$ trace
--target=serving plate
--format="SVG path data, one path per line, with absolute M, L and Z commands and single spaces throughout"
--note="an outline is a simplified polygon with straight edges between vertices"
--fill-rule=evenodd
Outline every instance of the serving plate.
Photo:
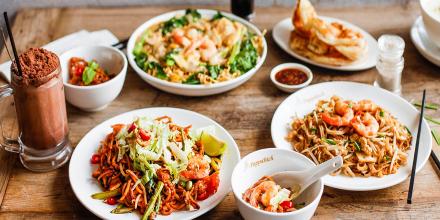
M 350 177 L 342 175 L 333 176 L 328 175 L 323 178 L 324 184 L 331 187 L 345 190 L 358 191 L 365 191 L 381 189 L 393 186 L 404 181 L 410 176 L 412 167 L 415 141 L 418 126 L 419 112 L 414 106 L 399 96 L 380 88 L 375 87 L 370 85 L 350 82 L 328 82 L 313 85 L 300 90 L 286 98 L 278 107 L 273 116 L 271 126 L 271 133 L 273 142 L 277 148 L 288 149 L 292 150 L 291 144 L 285 139 L 289 131 L 289 126 L 294 116 L 301 117 L 309 113 L 314 109 L 317 102 L 322 99 L 328 99 L 334 95 L 340 96 L 344 99 L 356 100 L 369 99 L 388 111 L 410 130 L 413 136 L 412 144 L 410 150 L 406 152 L 408 156 L 407 164 L 401 166 L 398 170 L 396 174 L 386 175 L 383 177 Z M 420 171 L 429 158 L 432 146 L 431 132 L 427 122 L 423 120 L 421 133 L 416 172 Z
M 347 65 L 335 66 L 319 63 L 301 55 L 293 51 L 290 47 L 290 35 L 292 30 L 294 30 L 294 27 L 291 22 L 291 18 L 287 18 L 277 23 L 273 29 L 272 34 L 273 38 L 278 45 L 286 52 L 292 56 L 300 60 L 313 65 L 321 67 L 335 70 L 348 71 L 357 71 L 371 68 L 376 65 L 377 59 L 379 52 L 376 40 L 370 34 L 359 27 L 346 21 L 334 18 L 322 16 L 318 17 L 327 22 L 337 22 L 342 24 L 349 28 L 360 32 L 364 36 L 367 43 L 367 53 L 359 60 Z
M 151 26 L 160 22 L 166 21 L 175 16 L 181 16 L 185 14 L 185 10 L 177 10 L 157 16 L 145 22 L 136 29 L 130 37 L 127 46 L 127 50 L 128 60 L 131 66 L 142 79 L 151 85 L 163 91 L 175 94 L 189 96 L 204 96 L 218 94 L 234 89 L 247 81 L 255 74 L 262 65 L 266 57 L 267 51 L 267 43 L 263 36 L 263 51 L 257 62 L 256 66 L 247 72 L 234 79 L 213 84 L 201 85 L 190 85 L 170 82 L 165 80 L 162 80 L 150 75 L 138 67 L 134 59 L 135 58 L 132 52 L 136 41 L 143 32 Z M 252 32 L 262 37 L 261 31 L 256 26 L 241 18 L 232 14 L 225 12 L 221 12 L 224 16 L 237 21 L 243 24 Z M 203 17 L 211 18 L 219 11 L 204 9 L 196 9 Z
M 416 48 L 420 53 L 423 56 L 432 63 L 438 66 L 440 66 L 440 47 L 437 47 L 429 38 L 425 29 L 422 17 L 420 15 L 416 20 L 411 28 L 410 34 L 411 38 L 412 41 Z
M 231 190 L 231 177 L 233 169 L 240 159 L 240 155 L 238 147 L 231 135 L 221 126 L 210 118 L 194 112 L 182 109 L 161 107 L 155 108 L 148 108 L 131 111 L 114 117 L 103 122 L 88 132 L 82 139 L 76 147 L 72 156 L 69 167 L 69 180 L 74 193 L 79 200 L 86 208 L 99 217 L 105 219 L 138 220 L 142 217 L 137 211 L 126 214 L 113 214 L 109 212 L 116 207 L 107 204 L 100 200 L 92 199 L 91 195 L 97 192 L 101 192 L 102 188 L 96 180 L 92 177 L 92 173 L 98 166 L 90 163 L 91 156 L 97 151 L 101 140 L 105 138 L 107 134 L 112 132 L 111 125 L 119 123 L 131 123 L 135 117 L 141 116 L 158 117 L 166 115 L 172 117 L 174 122 L 181 125 L 192 125 L 192 129 L 196 129 L 207 126 L 214 126 L 216 131 L 216 136 L 227 143 L 227 149 L 222 157 L 222 164 L 220 172 L 220 184 L 217 192 L 206 200 L 199 202 L 201 209 L 194 211 L 177 211 L 168 216 L 157 215 L 157 220 L 186 219 L 193 219 L 205 213 L 218 205 Z

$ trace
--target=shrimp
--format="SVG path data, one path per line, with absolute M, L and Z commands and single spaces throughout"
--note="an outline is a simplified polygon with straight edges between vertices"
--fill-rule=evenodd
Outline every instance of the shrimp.
M 188 38 L 184 36 L 184 31 L 180 29 L 174 29 L 171 34 L 172 34 L 172 39 L 177 43 L 185 47 L 189 46 L 191 43 L 191 42 Z
M 218 52 L 216 46 L 213 41 L 212 41 L 207 38 L 205 38 L 201 44 L 200 47 L 201 56 L 202 60 L 207 61 L 208 61 Z
M 379 129 L 379 124 L 375 118 L 369 113 L 367 112 L 365 113 L 361 112 L 363 113 L 359 113 L 352 119 L 351 124 L 358 134 L 365 137 L 371 137 L 376 135 Z
M 206 177 L 209 176 L 210 170 L 210 166 L 208 162 L 204 160 L 203 156 L 199 155 L 193 157 L 189 160 L 188 165 L 186 169 L 180 172 L 180 176 L 181 176 L 188 180 L 201 179 Z
M 184 54 L 185 56 L 189 56 L 197 52 L 198 48 L 200 53 L 202 61 L 209 61 L 214 55 L 218 53 L 218 51 L 214 42 L 208 38 L 204 38 L 197 40 L 193 41 L 189 47 L 185 50 Z
M 349 104 L 340 100 L 337 100 L 334 109 L 336 114 L 332 115 L 328 112 L 321 113 L 322 120 L 329 124 L 335 126 L 346 126 L 350 125 L 350 123 L 354 116 L 354 112 L 352 108 L 350 108 Z
M 375 113 L 378 108 L 378 106 L 370 100 L 359 100 L 353 107 L 353 108 L 356 112 L 360 111 L 365 112 L 370 112 Z
M 269 208 L 271 206 L 270 201 L 271 199 L 277 195 L 278 191 L 277 187 L 274 181 L 263 181 L 258 185 L 254 188 L 250 195 L 249 201 L 252 206 L 257 207 L 260 201 L 264 206 Z

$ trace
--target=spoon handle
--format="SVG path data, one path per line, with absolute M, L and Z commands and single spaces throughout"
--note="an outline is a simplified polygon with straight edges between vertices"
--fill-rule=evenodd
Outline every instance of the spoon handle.
M 311 184 L 315 182 L 323 176 L 324 176 L 338 169 L 342 166 L 343 162 L 342 156 L 337 156 L 315 167 L 311 168 L 306 172 L 309 173 L 309 177 L 304 181 L 304 185 L 300 187 L 302 188 L 300 189 L 305 189 Z

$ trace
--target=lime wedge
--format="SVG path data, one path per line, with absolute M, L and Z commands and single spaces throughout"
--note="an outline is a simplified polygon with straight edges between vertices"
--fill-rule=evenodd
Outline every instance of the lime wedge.
M 215 137 L 207 132 L 202 131 L 200 138 L 201 143 L 204 147 L 205 153 L 209 156 L 218 156 L 222 154 L 223 154 L 226 149 L 227 146 L 226 143 L 220 140 L 219 140 Z

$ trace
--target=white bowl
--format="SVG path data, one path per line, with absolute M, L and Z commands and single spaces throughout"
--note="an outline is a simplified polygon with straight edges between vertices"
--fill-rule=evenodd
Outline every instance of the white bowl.
M 135 58 L 132 52 L 137 39 L 146 29 L 155 24 L 168 20 L 177 15 L 184 15 L 186 10 L 179 10 L 166 13 L 155 17 L 147 21 L 138 27 L 133 33 L 128 41 L 127 48 L 128 60 L 131 66 L 142 79 L 158 89 L 175 94 L 189 96 L 204 96 L 222 93 L 233 89 L 239 86 L 251 78 L 256 73 L 263 63 L 266 57 L 267 51 L 267 44 L 263 36 L 263 53 L 259 58 L 255 67 L 242 75 L 234 79 L 209 85 L 190 85 L 170 82 L 165 80 L 162 80 L 150 75 L 138 67 L 134 59 Z M 225 16 L 243 24 L 252 32 L 258 35 L 262 36 L 261 32 L 257 27 L 245 20 L 230 13 L 220 12 Z M 204 17 L 210 18 L 216 14 L 217 10 L 198 9 L 198 12 Z
M 306 206 L 301 209 L 292 212 L 282 213 L 274 213 L 261 210 L 254 207 L 249 204 L 242 199 L 243 193 L 263 176 L 269 176 L 277 172 L 291 170 L 303 170 L 315 166 L 313 162 L 306 157 L 298 153 L 289 150 L 272 148 L 268 148 L 253 152 L 244 157 L 236 166 L 232 174 L 232 189 L 234 194 L 235 200 L 240 212 L 244 219 L 255 220 L 265 220 L 269 219 L 276 220 L 299 220 L 310 219 L 313 215 L 318 205 L 323 192 L 324 185 L 321 179 L 308 187 L 295 201 L 298 202 L 305 202 Z
M 426 31 L 431 41 L 440 48 L 440 1 L 432 0 L 420 0 L 420 3 L 423 21 Z
M 64 52 L 60 57 L 60 61 L 65 91 L 66 100 L 71 104 L 85 111 L 98 111 L 105 108 L 119 95 L 124 83 L 127 70 L 127 61 L 125 55 L 119 50 L 115 48 L 107 46 L 82 46 Z M 79 57 L 84 59 L 87 61 L 95 60 L 100 66 L 110 74 L 115 74 L 117 75 L 108 81 L 101 84 L 88 86 L 81 86 L 73 85 L 68 83 L 69 77 L 69 60 L 73 57 Z
M 312 81 L 313 80 L 313 76 L 312 72 L 309 68 L 304 65 L 297 63 L 284 63 L 279 65 L 278 65 L 271 70 L 270 77 L 271 80 L 277 88 L 285 92 L 290 93 L 294 92 L 309 85 Z M 281 70 L 291 68 L 292 68 L 300 70 L 307 74 L 308 78 L 307 81 L 301 84 L 295 85 L 289 85 L 278 82 L 275 78 L 276 73 L 277 73 Z

